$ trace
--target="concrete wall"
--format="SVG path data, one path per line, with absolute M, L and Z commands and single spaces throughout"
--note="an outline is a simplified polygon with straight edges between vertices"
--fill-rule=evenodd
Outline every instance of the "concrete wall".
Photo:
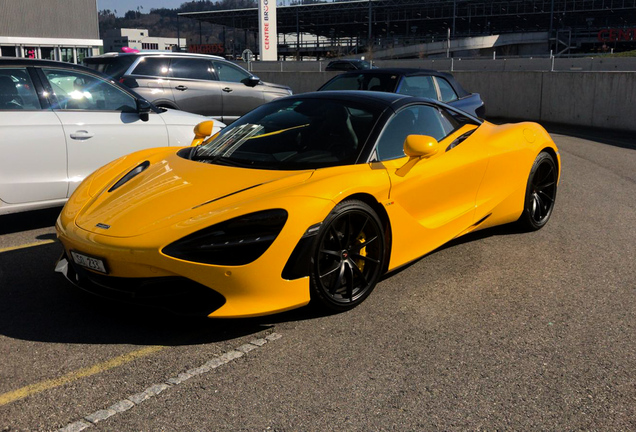
M 434 69 L 442 71 L 530 71 L 636 71 L 636 57 L 597 57 L 575 58 L 552 58 L 545 57 L 523 58 L 454 58 L 391 60 L 376 60 L 373 64 L 379 67 L 400 67 L 426 69 Z M 254 62 L 249 64 L 249 68 L 255 73 L 264 72 L 307 72 L 324 71 L 329 61 L 320 61 Z M 245 62 L 236 62 L 243 67 L 248 67 Z
M 636 132 L 636 72 L 549 72 L 527 71 L 504 72 L 503 71 L 454 71 L 455 78 L 469 91 L 480 93 L 486 105 L 487 116 L 516 119 L 623 130 Z M 296 94 L 313 91 L 339 72 L 257 72 L 261 80 L 289 85 Z
M 257 72 L 259 73 L 253 72 L 263 81 L 281 84 L 291 87 L 294 93 L 302 93 L 315 91 L 326 82 L 333 77 L 341 73 L 342 72 Z

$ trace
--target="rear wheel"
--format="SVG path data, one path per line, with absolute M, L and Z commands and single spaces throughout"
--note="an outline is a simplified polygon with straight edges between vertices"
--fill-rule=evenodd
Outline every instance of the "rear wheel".
M 519 220 L 522 227 L 533 231 L 542 228 L 548 221 L 552 213 L 556 197 L 558 173 L 555 161 L 551 155 L 546 152 L 541 152 L 536 158 L 531 170 L 528 180 L 525 199 L 524 210 Z
M 312 260 L 311 287 L 312 300 L 331 311 L 343 311 L 351 309 L 361 303 L 372 292 L 382 273 L 385 250 L 385 240 L 381 221 L 371 207 L 361 201 L 349 200 L 338 204 L 325 220 L 319 232 Z

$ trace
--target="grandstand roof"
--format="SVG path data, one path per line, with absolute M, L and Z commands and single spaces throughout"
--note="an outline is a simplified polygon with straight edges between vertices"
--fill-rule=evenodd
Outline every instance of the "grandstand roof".
M 328 37 L 355 37 L 366 38 L 370 34 L 374 37 L 446 35 L 448 28 L 456 37 L 488 34 L 565 29 L 594 32 L 607 27 L 620 28 L 634 26 L 634 21 L 627 18 L 636 14 L 636 0 L 427 0 L 359 0 L 355 1 L 333 1 L 277 7 L 277 24 L 279 33 L 305 32 Z M 180 13 L 184 17 L 225 26 L 257 31 L 258 27 L 258 13 L 256 8 L 244 9 Z

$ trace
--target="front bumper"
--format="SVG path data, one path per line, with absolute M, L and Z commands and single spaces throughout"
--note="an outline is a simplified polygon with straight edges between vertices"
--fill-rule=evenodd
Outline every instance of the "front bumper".
M 259 259 L 249 264 L 236 266 L 205 264 L 183 260 L 165 255 L 160 251 L 169 241 L 160 241 L 156 232 L 131 238 L 115 238 L 85 231 L 72 222 L 63 225 L 58 219 L 57 230 L 59 239 L 65 249 L 65 258 L 58 263 L 58 271 L 63 273 L 74 284 L 85 290 L 101 296 L 165 307 L 166 299 L 170 310 L 174 310 L 170 302 L 181 294 L 181 286 L 196 287 L 185 291 L 183 297 L 193 296 L 195 300 L 181 303 L 180 310 L 193 303 L 198 314 L 203 309 L 212 318 L 228 318 L 261 316 L 285 311 L 306 305 L 310 301 L 308 272 L 298 270 L 283 272 L 293 250 L 306 227 L 306 222 L 299 222 L 292 237 L 282 234 Z M 103 259 L 110 273 L 106 275 L 86 269 L 75 264 L 69 259 L 71 250 Z M 204 295 L 202 301 L 199 293 L 206 290 L 210 292 L 212 303 L 202 303 L 211 300 Z M 153 290 L 159 290 L 161 295 L 150 295 Z M 221 306 L 218 297 L 224 298 L 225 302 Z
M 115 277 L 99 274 L 86 270 L 71 261 L 65 251 L 56 264 L 55 271 L 62 274 L 72 283 L 79 288 L 92 294 L 113 300 L 146 306 L 162 308 L 181 315 L 208 316 L 225 304 L 226 300 L 222 295 L 203 285 L 183 277 L 163 277 L 135 278 Z

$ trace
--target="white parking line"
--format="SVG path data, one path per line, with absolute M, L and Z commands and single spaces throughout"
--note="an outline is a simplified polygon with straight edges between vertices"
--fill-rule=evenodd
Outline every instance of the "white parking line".
M 243 356 L 251 351 L 259 349 L 269 342 L 274 341 L 283 337 L 277 333 L 272 333 L 263 338 L 255 339 L 236 348 L 212 359 L 200 366 L 181 373 L 163 383 L 155 384 L 141 392 L 119 401 L 107 408 L 93 412 L 82 419 L 66 426 L 58 430 L 58 432 L 78 432 L 88 428 L 115 415 L 126 411 L 143 402 L 152 398 L 160 393 L 180 384 L 191 378 L 208 372 Z

